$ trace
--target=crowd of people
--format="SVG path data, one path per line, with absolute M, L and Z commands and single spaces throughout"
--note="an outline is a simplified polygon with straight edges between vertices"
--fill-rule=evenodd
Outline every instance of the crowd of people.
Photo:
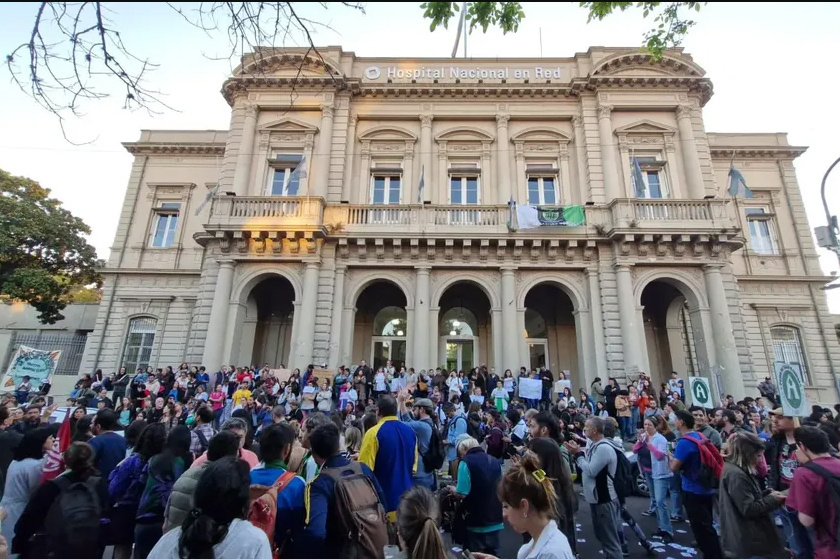
M 505 521 L 524 538 L 517 559 L 573 559 L 577 554 L 576 522 L 581 497 L 588 506 L 593 530 L 606 559 L 627 557 L 631 533 L 648 552 L 674 541 L 674 524 L 687 521 L 704 559 L 749 558 L 840 559 L 837 525 L 840 499 L 839 418 L 819 406 L 808 419 L 785 416 L 769 378 L 759 385 L 757 397 L 737 401 L 727 395 L 714 410 L 685 405 L 684 381 L 675 373 L 657 391 L 644 373 L 622 388 L 614 377 L 573 393 L 565 376 L 540 368 L 499 374 L 485 367 L 459 371 L 405 369 L 388 362 L 375 370 L 363 362 L 331 372 L 313 366 L 280 379 L 270 367 L 226 367 L 214 372 L 186 365 L 103 376 L 101 370 L 80 379 L 71 396 L 72 412 L 62 421 L 50 423 L 54 410 L 42 397 L 22 397 L 19 390 L 0 399 L 0 473 L 3 477 L 1 556 L 99 559 L 108 545 L 117 559 L 321 557 L 383 558 L 398 548 L 406 559 L 445 559 L 460 547 L 477 559 L 499 557 Z M 643 515 L 655 517 L 658 531 L 646 535 L 625 505 L 635 488 L 631 458 L 647 481 L 651 503 Z M 520 398 L 518 382 L 525 378 L 541 380 L 541 398 Z

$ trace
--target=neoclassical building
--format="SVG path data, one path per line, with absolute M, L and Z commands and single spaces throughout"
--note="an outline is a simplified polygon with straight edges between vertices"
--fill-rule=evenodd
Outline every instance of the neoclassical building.
M 598 376 L 624 378 L 646 370 L 660 383 L 671 372 L 709 377 L 720 392 L 755 395 L 755 384 L 787 362 L 799 370 L 814 401 L 836 401 L 835 368 L 840 352 L 821 287 L 824 283 L 792 163 L 806 148 L 789 146 L 785 134 L 716 134 L 705 131 L 702 109 L 712 96 L 712 82 L 687 53 L 674 49 L 657 62 L 633 49 L 594 48 L 570 58 L 487 60 L 362 58 L 333 46 L 317 53 L 294 49 L 268 50 L 245 58 L 221 90 L 232 111 L 229 131 L 142 131 L 139 141 L 123 144 L 135 158 L 106 274 L 104 297 L 81 369 L 200 364 L 215 369 L 224 363 L 281 365 L 383 363 L 387 359 L 423 370 L 437 366 L 464 369 L 483 363 L 499 371 L 544 365 L 569 372 L 576 390 Z M 586 224 L 512 230 L 510 199 L 526 206 L 583 206 Z M 743 174 L 755 197 L 734 200 L 727 191 L 730 164 Z

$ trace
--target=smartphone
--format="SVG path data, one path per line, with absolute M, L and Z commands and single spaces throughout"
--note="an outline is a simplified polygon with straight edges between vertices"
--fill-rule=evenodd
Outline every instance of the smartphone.
M 465 549 L 462 552 L 463 559 L 474 559 L 474 557 L 472 553 L 469 550 Z

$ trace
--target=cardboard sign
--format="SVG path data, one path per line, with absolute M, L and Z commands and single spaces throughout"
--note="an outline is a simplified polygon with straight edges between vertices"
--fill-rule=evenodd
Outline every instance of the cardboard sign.
M 559 380 L 555 382 L 555 392 L 559 394 L 563 393 L 565 388 L 569 388 L 570 392 L 572 389 L 571 380 Z
M 288 382 L 292 376 L 293 370 L 291 369 L 269 369 L 268 374 L 271 377 L 275 379 L 279 382 Z

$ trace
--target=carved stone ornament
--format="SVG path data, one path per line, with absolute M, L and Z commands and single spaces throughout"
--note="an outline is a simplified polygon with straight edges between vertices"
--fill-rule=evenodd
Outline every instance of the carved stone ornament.
M 321 105 L 322 117 L 323 118 L 332 119 L 334 115 L 334 109 L 332 105 Z
M 689 120 L 692 116 L 692 109 L 690 105 L 681 104 L 676 107 L 676 113 L 677 119 L 683 119 L 688 118 Z
M 423 127 L 431 127 L 434 119 L 433 115 L 429 115 L 425 114 L 427 115 L 420 115 L 420 120 L 422 128 Z
M 583 126 L 583 118 L 580 114 L 576 114 L 572 116 L 572 123 L 575 128 L 579 128 Z
M 610 105 L 599 105 L 597 109 L 599 119 L 607 118 L 608 120 L 611 116 L 611 113 L 614 107 Z
M 509 115 L 496 115 L 496 120 L 498 128 L 499 127 L 506 127 L 508 124 L 510 117 Z

